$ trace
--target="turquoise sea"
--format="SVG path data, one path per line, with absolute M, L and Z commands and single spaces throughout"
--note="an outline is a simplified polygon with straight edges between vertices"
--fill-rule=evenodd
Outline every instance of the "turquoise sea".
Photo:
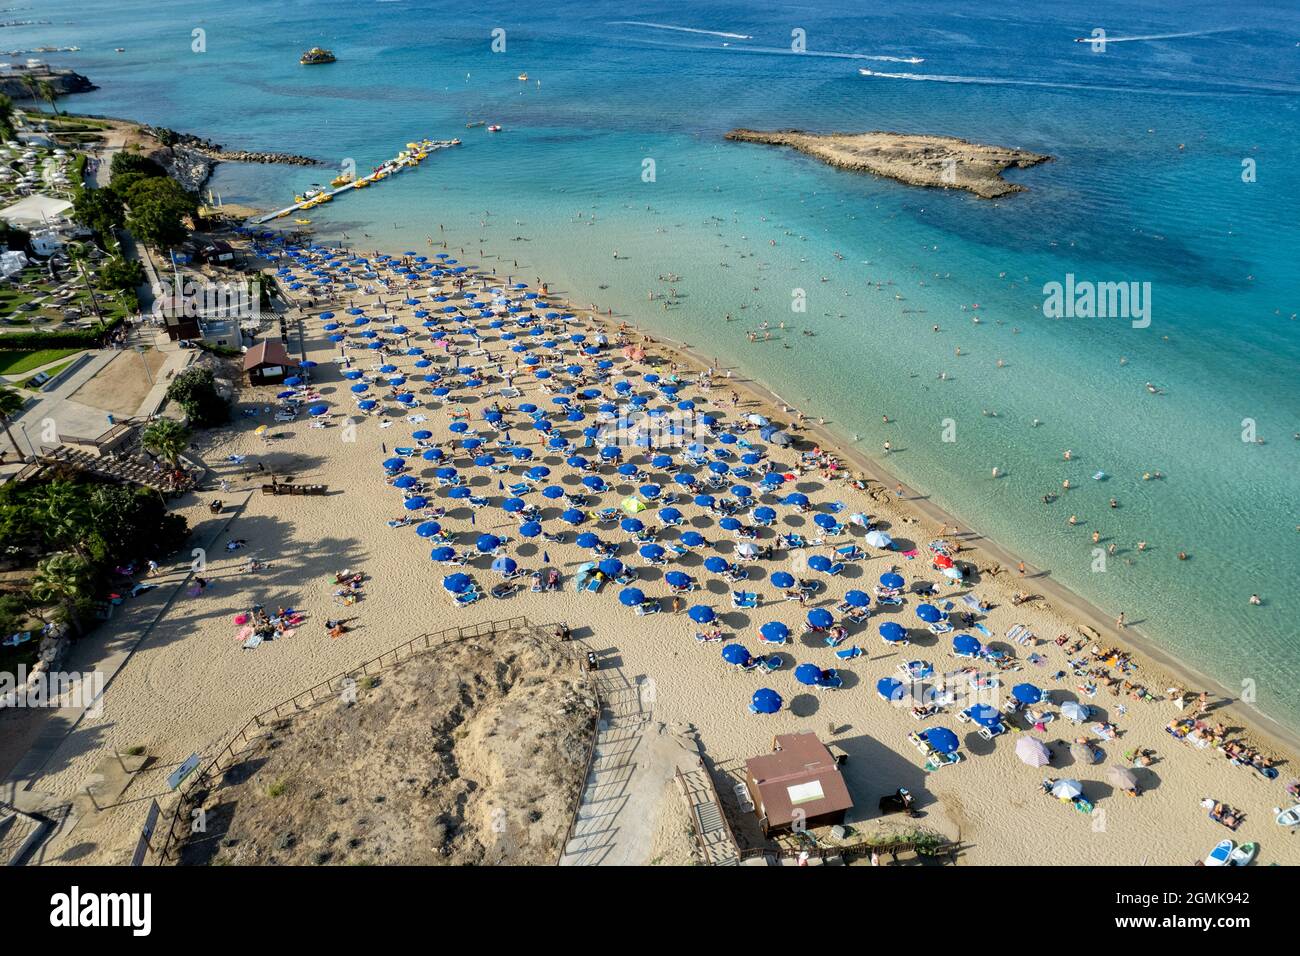
M 79 44 L 83 51 L 50 58 L 88 74 L 103 89 L 63 103 L 80 111 L 141 119 L 208 136 L 230 147 L 293 151 L 369 169 L 418 137 L 463 137 L 464 147 L 436 154 L 419 169 L 311 212 L 322 236 L 391 252 L 424 247 L 428 235 L 530 281 L 536 276 L 738 366 L 874 454 L 891 441 L 890 465 L 905 481 L 1112 614 L 1120 611 L 1151 640 L 1234 690 L 1254 688 L 1263 712 L 1300 730 L 1300 480 L 1300 274 L 1300 12 L 1291 4 L 1182 2 L 1037 3 L 1013 8 L 952 2 L 608 3 L 254 2 L 46 1 L 31 13 L 52 25 L 4 29 L 4 47 Z M 942 133 L 1050 153 L 1053 163 L 1007 174 L 1031 191 L 992 202 L 848 174 L 784 151 L 722 141 L 734 127 Z M 1151 283 L 1149 328 L 1118 318 L 1044 318 L 1043 285 L 1075 280 Z M 211 184 L 226 199 L 273 207 L 328 173 L 297 168 L 223 166 Z M 338 53 L 335 65 L 301 68 L 297 54 L 317 43 Z M 1118 551 L 1095 571 L 1091 530 Z M 668 290 L 663 274 L 680 275 L 673 309 L 647 297 Z M 1098 28 L 1111 38 L 1102 51 L 1072 40 Z M 744 333 L 766 321 L 774 341 L 750 344 Z M 1075 487 L 1050 506 L 1040 499 L 1068 478 Z M 502 124 L 501 134 L 465 127 L 469 119 Z M 806 36 L 806 53 L 791 52 L 794 30 Z M 790 308 L 797 289 L 806 293 L 807 312 Z M 505 52 L 491 51 L 496 28 L 505 31 Z

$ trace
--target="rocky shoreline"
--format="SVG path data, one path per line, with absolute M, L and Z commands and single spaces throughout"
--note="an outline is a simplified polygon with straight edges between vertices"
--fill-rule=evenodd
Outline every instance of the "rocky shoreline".
M 170 174 L 187 189 L 198 191 L 206 183 L 216 165 L 221 162 L 231 162 L 312 166 L 326 165 L 319 160 L 299 154 L 242 150 L 226 150 L 222 146 L 207 139 L 162 127 L 142 126 L 142 131 L 157 141 L 169 154 L 163 160 Z
M 0 92 L 15 100 L 26 100 L 31 98 L 32 93 L 22 79 L 28 75 L 37 82 L 48 83 L 59 96 L 92 91 L 99 88 L 85 76 L 71 70 L 46 68 L 37 69 L 15 68 L 8 74 L 0 77 Z
M 982 198 L 996 198 L 1012 193 L 1026 191 L 1026 187 L 1003 180 L 1000 174 L 1009 167 L 1026 168 L 1051 160 L 1051 156 L 1014 148 L 977 144 L 955 137 L 883 132 L 819 134 L 792 129 L 767 132 L 736 128 L 725 135 L 728 140 L 789 147 L 809 155 L 837 168 L 867 172 L 913 186 L 966 190 Z

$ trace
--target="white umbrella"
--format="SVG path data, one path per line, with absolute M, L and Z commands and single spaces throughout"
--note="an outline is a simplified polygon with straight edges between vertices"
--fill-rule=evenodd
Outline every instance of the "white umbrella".
M 869 523 L 869 516 L 863 513 L 852 513 L 849 517 L 849 522 L 854 525 L 865 528 Z
M 737 552 L 742 555 L 752 557 L 758 553 L 758 549 L 756 545 L 749 541 L 740 543 L 737 547 Z
M 763 416 L 755 413 L 747 416 L 747 420 L 751 423 L 758 426 L 765 426 L 769 424 L 769 420 Z
M 1076 722 L 1082 722 L 1087 719 L 1089 712 L 1088 708 L 1076 701 L 1069 701 L 1061 705 L 1061 713 L 1067 718 Z
M 873 530 L 865 535 L 865 540 L 870 546 L 883 549 L 890 547 L 893 542 L 892 537 L 883 531 L 877 530 Z
M 959 581 L 963 579 L 963 575 L 960 569 L 955 566 L 952 567 L 944 568 L 940 572 L 947 578 L 954 581 Z
M 1053 795 L 1063 800 L 1072 800 L 1082 795 L 1083 791 L 1082 785 L 1076 780 L 1070 779 L 1062 779 L 1055 782 L 1052 786 L 1051 791 Z

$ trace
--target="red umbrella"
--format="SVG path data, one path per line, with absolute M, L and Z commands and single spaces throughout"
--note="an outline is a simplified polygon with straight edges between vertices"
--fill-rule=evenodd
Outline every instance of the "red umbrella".
M 938 568 L 944 569 L 953 567 L 954 562 L 949 556 L 940 554 L 934 557 L 934 565 Z

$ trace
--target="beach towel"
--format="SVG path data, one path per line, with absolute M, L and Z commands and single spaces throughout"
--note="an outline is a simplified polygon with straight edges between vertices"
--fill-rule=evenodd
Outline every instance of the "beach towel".
M 976 623 L 973 628 L 985 637 L 992 637 L 992 633 L 987 626 L 982 623 Z
M 253 634 L 244 641 L 242 645 L 242 649 L 254 649 L 259 646 L 263 641 L 263 637 L 259 634 Z
M 917 549 L 913 549 L 908 551 L 902 552 L 903 556 L 908 560 L 914 560 L 918 553 Z
M 979 599 L 973 594 L 966 594 L 961 597 L 962 602 L 973 609 L 979 610 Z

